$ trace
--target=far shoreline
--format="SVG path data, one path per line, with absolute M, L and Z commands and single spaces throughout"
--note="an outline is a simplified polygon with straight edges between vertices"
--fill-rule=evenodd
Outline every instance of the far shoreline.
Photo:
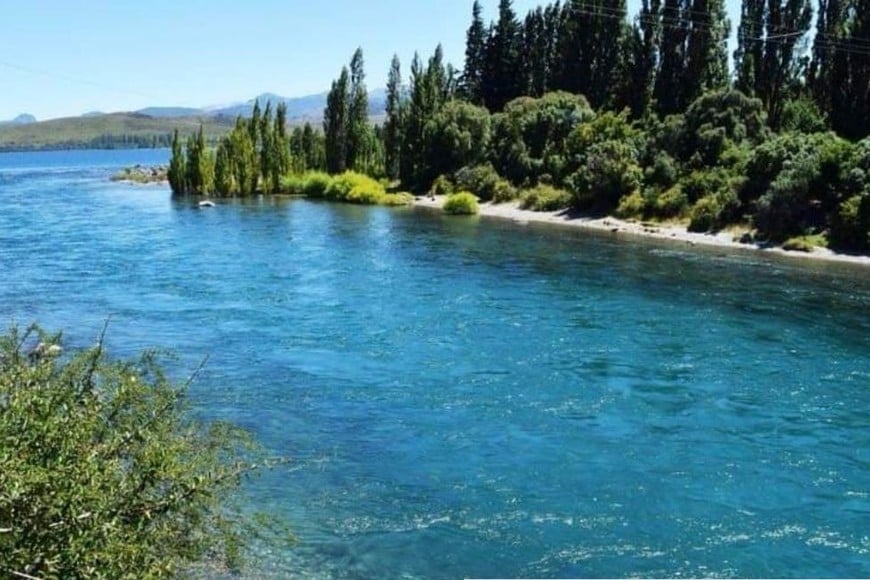
M 529 223 L 554 225 L 636 239 L 655 239 L 691 247 L 697 246 L 755 252 L 762 255 L 772 255 L 798 259 L 870 267 L 870 256 L 842 254 L 823 248 L 816 248 L 811 252 L 791 251 L 776 247 L 770 247 L 754 243 L 743 243 L 734 240 L 734 235 L 728 232 L 708 233 L 690 232 L 684 227 L 667 224 L 654 224 L 623 220 L 612 216 L 602 217 L 574 216 L 565 210 L 538 212 L 520 208 L 518 201 L 498 204 L 488 202 L 479 204 L 479 216 L 509 220 L 521 225 Z M 412 206 L 429 209 L 442 209 L 446 196 L 423 196 L 416 198 Z

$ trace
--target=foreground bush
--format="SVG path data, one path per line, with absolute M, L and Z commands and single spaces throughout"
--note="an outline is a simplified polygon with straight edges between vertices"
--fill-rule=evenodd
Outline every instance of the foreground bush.
M 477 197 L 468 192 L 460 192 L 449 196 L 445 202 L 443 207 L 444 211 L 452 215 L 476 215 L 479 211 Z
M 410 204 L 413 200 L 413 196 L 403 193 L 397 194 L 387 193 L 384 183 L 363 174 L 350 171 L 335 175 L 315 171 L 301 174 L 286 176 L 281 180 L 281 190 L 283 194 L 300 195 L 316 199 L 323 198 L 333 201 L 339 201 L 367 205 L 384 205 L 393 206 Z
M 108 361 L 100 345 L 68 358 L 59 356 L 53 339 L 32 328 L 23 333 L 14 328 L 0 340 L 0 575 L 45 578 L 107 577 L 111 578 L 172 576 L 188 564 L 208 561 L 234 565 L 243 534 L 240 521 L 231 517 L 225 501 L 252 467 L 254 449 L 247 435 L 224 424 L 204 425 L 193 420 L 185 407 L 185 388 L 169 384 L 150 353 L 130 363 Z

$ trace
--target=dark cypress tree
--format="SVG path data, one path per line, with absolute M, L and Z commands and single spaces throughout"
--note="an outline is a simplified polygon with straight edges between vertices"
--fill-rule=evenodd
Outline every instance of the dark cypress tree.
M 271 167 L 271 185 L 273 192 L 278 189 L 280 178 L 288 173 L 291 168 L 291 164 L 289 140 L 287 132 L 287 107 L 286 103 L 282 101 L 277 105 L 274 123 L 272 130 L 272 157 L 274 161 Z
M 404 108 L 402 90 L 402 82 L 399 56 L 394 55 L 391 63 L 386 90 L 386 118 L 383 128 L 383 133 L 385 153 L 385 170 L 388 178 L 392 180 L 399 179 L 402 147 L 403 119 L 403 112 Z
M 172 150 L 168 172 L 168 178 L 173 195 L 182 195 L 186 193 L 186 171 L 185 156 L 182 145 L 180 141 L 178 129 L 175 129 L 173 135 L 171 149 Z
M 521 70 L 522 66 L 521 54 L 522 44 L 521 30 L 510 0 L 499 0 L 499 18 L 497 24 L 491 30 L 486 44 L 485 63 L 483 70 L 482 89 L 483 103 L 492 111 L 501 111 L 507 102 L 521 95 L 523 91 Z
M 255 99 L 252 111 L 252 115 L 248 122 L 248 128 L 250 140 L 254 145 L 255 149 L 259 151 L 261 139 L 260 131 L 262 126 L 261 121 L 261 109 L 259 99 Z
M 626 0 L 572 0 L 564 5 L 559 40 L 561 64 L 557 88 L 586 96 L 592 106 L 597 109 L 611 100 L 620 62 L 621 45 L 626 15 Z
M 487 31 L 482 18 L 482 9 L 479 1 L 475 0 L 472 11 L 472 22 L 466 34 L 465 63 L 461 80 L 461 93 L 464 99 L 475 104 L 483 104 L 482 88 L 484 75 L 483 73 L 486 59 L 486 51 Z
M 324 114 L 323 126 L 325 142 L 326 169 L 331 173 L 341 173 L 347 169 L 347 157 L 349 113 L 348 108 L 349 86 L 350 82 L 348 69 L 344 66 L 338 79 L 332 83 L 332 87 L 327 97 L 327 104 Z
M 233 182 L 233 178 L 232 159 L 228 137 L 223 137 L 219 142 L 216 153 L 215 166 L 215 190 L 218 195 L 223 196 L 229 196 L 236 192 Z
M 207 162 L 203 127 L 201 124 L 197 134 L 189 136 L 186 148 L 186 179 L 187 189 L 188 193 L 201 194 L 207 193 L 207 182 L 206 175 L 208 171 L 206 167 Z
M 543 8 L 539 7 L 527 14 L 522 27 L 523 49 L 522 53 L 524 64 L 521 71 L 525 74 L 524 85 L 529 96 L 539 97 L 548 91 L 549 85 L 551 79 L 549 45 Z

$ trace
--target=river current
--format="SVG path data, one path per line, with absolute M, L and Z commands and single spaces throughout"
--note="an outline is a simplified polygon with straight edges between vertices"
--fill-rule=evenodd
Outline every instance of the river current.
M 206 355 L 209 365 L 190 391 L 197 414 L 232 421 L 252 430 L 271 453 L 292 458 L 290 466 L 255 477 L 244 489 L 245 505 L 286 517 L 299 541 L 294 547 L 262 547 L 250 575 L 353 578 L 716 576 L 767 577 L 869 577 L 870 559 L 870 270 L 715 249 L 708 250 L 481 218 L 457 218 L 422 209 L 364 207 L 275 198 L 223 202 L 203 211 L 192 201 L 172 200 L 167 187 L 111 183 L 108 176 L 124 165 L 166 162 L 167 151 L 76 152 L 0 154 L 0 312 L 6 321 L 62 329 L 70 347 L 92 345 L 109 315 L 108 347 L 114 356 L 128 357 L 152 346 L 174 351 L 169 373 L 182 379 Z

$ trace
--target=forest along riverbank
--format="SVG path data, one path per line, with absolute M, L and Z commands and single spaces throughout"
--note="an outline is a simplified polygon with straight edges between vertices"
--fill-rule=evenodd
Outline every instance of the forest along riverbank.
M 686 245 L 698 245 L 764 252 L 796 258 L 856 264 L 870 267 L 870 256 L 862 256 L 836 253 L 825 248 L 814 248 L 812 252 L 789 251 L 779 247 L 769 247 L 761 244 L 740 242 L 733 232 L 724 231 L 713 234 L 689 232 L 686 228 L 676 225 L 629 221 L 610 216 L 604 217 L 594 217 L 578 216 L 567 210 L 559 210 L 551 212 L 538 212 L 519 208 L 519 202 L 496 203 L 488 202 L 479 205 L 481 216 L 507 219 L 520 223 L 542 223 L 573 227 L 601 232 L 609 232 L 618 236 L 642 237 L 666 240 Z M 433 209 L 441 209 L 447 196 L 423 196 L 415 198 L 414 206 Z

